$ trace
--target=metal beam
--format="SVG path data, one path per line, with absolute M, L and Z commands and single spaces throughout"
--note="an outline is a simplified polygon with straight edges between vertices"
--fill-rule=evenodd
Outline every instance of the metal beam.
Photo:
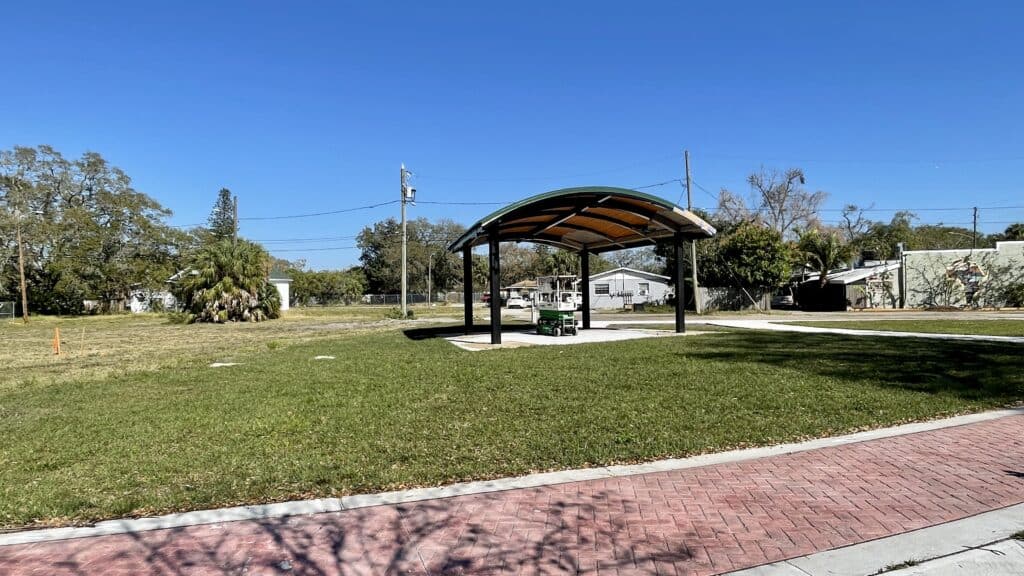
M 673 238 L 673 247 L 675 259 L 675 268 L 673 272 L 674 280 L 676 288 L 675 332 L 679 333 L 685 333 L 685 291 L 683 275 L 683 239 L 682 235 L 677 233 Z
M 581 264 L 581 284 L 580 289 L 582 297 L 582 329 L 591 329 L 590 306 L 590 279 L 589 250 L 585 249 L 580 252 Z
M 489 235 L 489 261 L 490 289 L 491 297 L 490 302 L 491 344 L 501 344 L 501 308 L 500 285 L 500 242 L 496 226 Z
M 473 301 L 473 285 L 472 262 L 472 249 L 468 246 L 463 249 L 464 300 L 464 312 L 465 334 L 468 335 L 472 333 L 473 329 L 473 313 L 472 309 Z

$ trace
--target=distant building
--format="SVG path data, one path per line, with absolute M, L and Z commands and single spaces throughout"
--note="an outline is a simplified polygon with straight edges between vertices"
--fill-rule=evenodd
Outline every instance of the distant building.
M 590 308 L 597 309 L 631 308 L 634 304 L 663 304 L 671 291 L 669 287 L 669 277 L 661 275 L 629 268 L 622 267 L 590 276 Z
M 292 278 L 282 271 L 278 270 L 272 270 L 268 281 L 276 287 L 280 295 L 281 311 L 287 311 L 290 307 L 289 301 L 290 295 L 290 285 L 292 282 Z

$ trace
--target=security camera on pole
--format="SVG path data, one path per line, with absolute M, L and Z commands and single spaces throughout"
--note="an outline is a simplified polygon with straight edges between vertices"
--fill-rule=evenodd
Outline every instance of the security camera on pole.
M 400 179 L 401 183 L 401 214 L 402 236 L 402 265 L 401 288 L 401 314 L 402 318 L 408 317 L 407 308 L 407 243 L 406 220 L 406 202 L 415 204 L 415 196 L 416 190 L 408 184 L 408 178 L 412 173 L 406 170 L 403 163 L 401 167 Z

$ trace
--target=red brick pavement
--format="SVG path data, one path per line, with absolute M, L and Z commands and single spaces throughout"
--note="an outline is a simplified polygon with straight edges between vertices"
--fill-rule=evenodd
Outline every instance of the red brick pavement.
M 912 530 L 1024 502 L 1024 416 L 1012 416 L 993 421 L 744 462 L 696 468 L 290 518 L 240 522 L 0 548 L 0 574 L 20 575 L 129 574 L 567 574 L 710 574 L 752 566 Z

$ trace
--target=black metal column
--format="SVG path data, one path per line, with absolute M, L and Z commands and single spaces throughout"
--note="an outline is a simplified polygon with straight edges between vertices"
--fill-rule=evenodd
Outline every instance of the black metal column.
M 473 310 L 472 312 L 473 299 L 472 248 L 468 246 L 463 249 L 464 299 L 464 310 L 465 334 L 468 335 L 472 333 L 473 327 Z
M 490 284 L 491 340 L 491 344 L 501 344 L 501 306 L 500 283 L 500 244 L 496 229 L 489 234 L 489 262 Z
M 582 297 L 582 329 L 591 329 L 590 304 L 590 279 L 589 250 L 584 249 L 580 252 L 581 264 L 580 268 L 581 272 L 581 278 L 580 289 Z
M 685 305 L 686 303 L 684 281 L 683 250 L 683 239 L 681 235 L 677 234 L 673 238 L 675 262 L 674 279 L 676 290 L 675 331 L 679 333 L 685 333 Z

